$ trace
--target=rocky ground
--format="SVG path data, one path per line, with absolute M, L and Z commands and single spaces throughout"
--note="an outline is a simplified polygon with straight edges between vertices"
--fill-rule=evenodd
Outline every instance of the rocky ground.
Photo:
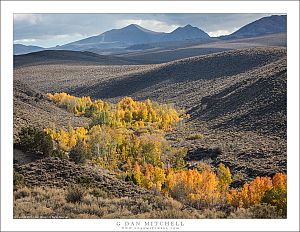
M 257 176 L 271 176 L 278 172 L 286 172 L 287 168 L 286 141 L 280 137 L 261 135 L 255 132 L 247 131 L 227 131 L 219 129 L 211 129 L 209 124 L 205 122 L 188 122 L 177 127 L 166 135 L 167 138 L 173 146 L 180 147 L 188 147 L 188 163 L 191 165 L 201 162 L 209 164 L 215 167 L 220 163 L 222 163 L 229 167 L 233 175 L 233 181 L 232 186 L 237 187 L 241 186 L 244 183 L 253 179 Z

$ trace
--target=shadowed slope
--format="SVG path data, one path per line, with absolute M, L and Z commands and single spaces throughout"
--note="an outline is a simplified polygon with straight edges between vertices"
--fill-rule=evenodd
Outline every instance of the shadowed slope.
M 122 58 L 111 56 L 105 56 L 90 52 L 71 51 L 61 50 L 43 50 L 45 51 L 33 52 L 28 54 L 18 55 L 14 55 L 14 66 L 16 67 L 34 65 L 58 64 L 71 64 L 94 65 L 101 65 L 116 64 L 120 65 L 125 64 L 132 64 L 137 63 L 129 60 L 131 59 Z
M 199 81 L 207 81 L 217 79 L 223 77 L 236 75 L 264 65 L 277 60 L 286 55 L 286 50 L 281 48 L 256 48 L 254 49 L 246 49 L 224 52 L 203 56 L 184 59 L 155 66 L 153 69 L 146 70 L 142 72 L 113 79 L 106 82 L 105 80 L 100 83 L 88 88 L 89 95 L 99 98 L 114 98 L 129 95 L 135 95 L 151 88 L 154 92 L 165 87 L 170 91 L 165 92 L 171 95 L 178 85 L 182 85 Z M 79 88 L 72 91 L 73 93 L 82 95 L 86 94 L 85 89 Z M 153 94 L 146 97 L 157 97 Z
M 257 130 L 262 133 L 270 133 L 276 135 L 286 136 L 287 91 L 286 83 L 287 79 L 286 59 L 282 59 L 248 73 L 243 74 L 239 77 L 230 85 L 216 93 L 202 98 L 201 103 L 188 112 L 195 118 L 199 118 L 207 121 L 214 125 L 213 128 L 230 128 L 234 127 L 238 130 Z

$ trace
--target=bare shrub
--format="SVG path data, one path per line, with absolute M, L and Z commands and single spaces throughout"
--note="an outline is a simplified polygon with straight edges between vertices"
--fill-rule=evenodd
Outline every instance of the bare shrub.
M 167 219 L 173 219 L 182 218 L 187 219 L 196 218 L 192 215 L 191 215 L 189 211 L 181 211 L 177 209 L 167 209 L 169 210 L 155 211 L 151 212 L 150 217 L 150 218 Z
M 215 209 L 205 209 L 201 212 L 204 217 L 204 218 L 215 219 L 222 218 L 226 218 L 226 213 L 222 211 Z
M 259 204 L 246 209 L 244 208 L 239 208 L 235 211 L 230 214 L 228 218 L 243 219 L 253 219 L 257 218 L 262 219 L 270 219 L 281 218 L 276 209 L 276 207 L 265 204 Z
M 83 198 L 85 194 L 85 192 L 81 187 L 77 186 L 71 186 L 73 187 L 69 187 L 69 190 L 68 188 L 66 196 L 65 198 L 67 202 L 76 203 L 82 202 Z
M 23 188 L 22 188 L 18 190 L 14 193 L 14 198 L 17 199 L 28 197 L 32 194 L 31 193 L 29 189 L 25 187 Z
M 13 173 L 13 182 L 14 190 L 18 190 L 17 189 L 24 186 L 24 176 L 20 174 L 14 170 Z
M 95 188 L 93 189 L 88 193 L 97 198 L 107 198 L 109 197 L 107 192 L 100 188 Z
M 204 135 L 200 133 L 195 133 L 190 135 L 185 139 L 190 140 L 194 140 L 203 139 L 204 137 Z

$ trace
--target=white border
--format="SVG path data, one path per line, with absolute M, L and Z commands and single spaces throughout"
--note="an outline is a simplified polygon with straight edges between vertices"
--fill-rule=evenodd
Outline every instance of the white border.
M 13 109 L 13 93 L 12 89 L 13 81 L 13 13 L 137 13 L 287 13 L 288 21 L 288 219 L 282 220 L 211 220 L 179 220 L 184 222 L 185 226 L 180 229 L 184 231 L 198 231 L 202 230 L 209 231 L 217 230 L 228 231 L 256 230 L 283 231 L 299 230 L 299 120 L 299 52 L 299 2 L 283 1 L 263 1 L 241 2 L 234 1 L 206 2 L 187 1 L 175 2 L 160 1 L 146 2 L 126 2 L 122 1 L 116 2 L 66 2 L 62 1 L 48 2 L 27 2 L 23 1 L 15 2 L 1 1 L 1 7 L 1 105 L 1 187 L 1 226 L 4 231 L 20 231 L 65 230 L 82 231 L 86 230 L 93 231 L 120 231 L 116 221 L 124 222 L 124 220 L 103 220 L 55 219 L 55 221 L 48 219 L 31 220 L 27 219 L 19 220 L 13 219 L 12 178 L 12 167 Z

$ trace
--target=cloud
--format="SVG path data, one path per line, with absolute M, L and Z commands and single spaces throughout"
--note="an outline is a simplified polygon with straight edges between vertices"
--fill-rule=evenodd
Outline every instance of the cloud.
M 190 24 L 203 30 L 213 36 L 218 36 L 223 34 L 227 34 L 253 21 L 271 14 L 229 14 L 219 13 L 211 14 L 201 13 L 197 14 L 193 13 L 179 13 L 163 14 L 159 13 L 151 14 L 93 14 L 72 14 L 55 13 L 53 14 L 14 14 L 14 40 L 20 41 L 25 39 L 32 40 L 32 44 L 46 47 L 53 46 L 67 42 L 71 42 L 91 36 L 100 34 L 108 30 L 119 28 L 132 24 L 137 24 L 150 30 L 161 32 L 168 32 L 172 31 L 179 26 L 183 26 Z
M 37 41 L 37 40 L 32 38 L 30 39 L 26 39 L 14 40 L 14 43 L 18 43 L 25 44 L 32 43 Z
M 26 22 L 30 24 L 36 24 L 41 20 L 41 16 L 37 14 L 21 14 L 17 13 L 19 14 L 14 14 L 14 22 L 18 23 L 19 22 Z
M 127 19 L 123 20 L 119 20 L 116 22 L 116 26 L 121 28 L 130 24 L 136 24 L 147 29 L 152 30 L 158 32 L 170 32 L 176 29 L 179 25 L 173 24 L 169 24 L 165 22 L 156 20 L 142 19 Z
M 86 36 L 78 33 L 73 33 L 71 34 L 49 35 L 40 36 L 36 38 L 16 39 L 14 41 L 15 44 L 20 43 L 26 45 L 34 45 L 43 47 L 48 48 L 53 47 L 57 45 L 62 45 L 67 43 L 74 42 L 74 41 L 86 38 Z
M 238 28 L 234 28 L 230 30 L 219 30 L 208 32 L 206 32 L 210 35 L 209 36 L 213 37 L 217 37 L 223 35 L 228 35 L 236 31 Z

